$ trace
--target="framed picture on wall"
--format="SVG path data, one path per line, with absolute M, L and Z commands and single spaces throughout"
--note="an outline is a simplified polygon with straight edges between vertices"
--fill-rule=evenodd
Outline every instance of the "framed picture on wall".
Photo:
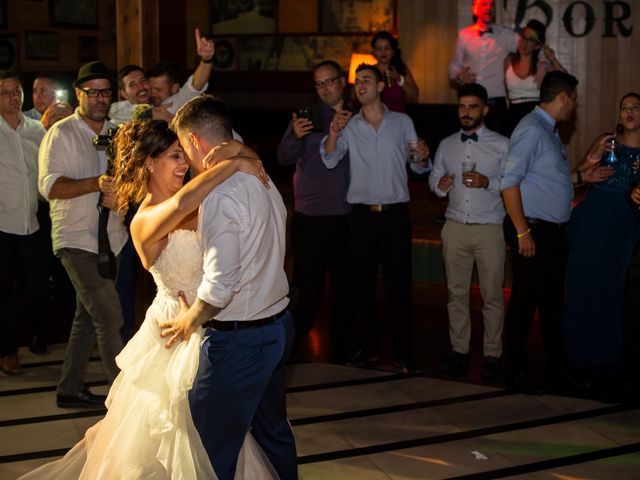
M 277 0 L 210 0 L 211 22 L 211 33 L 216 36 L 223 35 L 252 34 L 276 34 Z
M 329 34 L 344 33 L 370 33 L 383 30 L 395 31 L 395 0 L 319 0 L 321 32 Z
M 0 35 L 0 70 L 18 70 L 18 61 L 19 57 L 18 52 L 18 39 L 17 35 Z
M 7 18 L 7 1 L 9 0 L 0 0 L 0 28 L 4 29 L 8 27 Z
M 57 60 L 59 57 L 59 34 L 56 32 L 49 32 L 27 31 L 25 35 L 26 39 L 25 44 L 25 52 L 27 58 L 32 59 Z
M 50 21 L 51 25 L 78 28 L 97 28 L 98 24 L 98 0 L 49 0 L 50 10 Z

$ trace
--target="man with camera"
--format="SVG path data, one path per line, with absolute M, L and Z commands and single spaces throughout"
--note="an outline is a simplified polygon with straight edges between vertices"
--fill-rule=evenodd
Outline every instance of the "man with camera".
M 76 290 L 76 308 L 57 392 L 57 405 L 63 408 L 100 406 L 105 398 L 90 392 L 84 382 L 84 371 L 96 341 L 103 366 L 109 381 L 113 381 L 118 373 L 115 357 L 123 347 L 120 332 L 122 317 L 120 304 L 113 279 L 103 277 L 99 268 L 98 242 L 99 203 L 108 208 L 113 200 L 113 187 L 111 178 L 103 175 L 107 168 L 107 157 L 104 151 L 97 150 L 92 141 L 94 136 L 102 135 L 115 126 L 106 120 L 113 93 L 108 68 L 100 62 L 91 62 L 81 66 L 74 87 L 79 106 L 74 114 L 55 124 L 44 137 L 39 154 L 39 188 L 42 195 L 49 199 L 51 211 L 53 251 L 61 260 Z M 110 246 L 117 255 L 127 240 L 126 230 L 121 220 L 115 213 L 111 213 L 107 229 Z
M 343 361 L 347 302 L 345 298 L 349 290 L 348 279 L 348 217 L 349 207 L 346 201 L 349 170 L 348 162 L 342 162 L 334 169 L 330 170 L 325 167 L 320 157 L 320 140 L 327 134 L 334 113 L 344 109 L 344 90 L 346 81 L 339 65 L 332 60 L 325 60 L 315 67 L 313 75 L 314 83 L 319 102 L 310 107 L 301 108 L 293 117 L 278 147 L 277 156 L 280 165 L 296 165 L 293 181 L 295 202 L 292 223 L 292 238 L 294 253 L 294 263 L 291 293 L 292 301 L 292 313 L 296 329 L 296 345 L 304 340 L 313 327 L 314 316 L 321 301 L 325 272 L 329 270 L 331 294 L 331 356 L 334 361 Z

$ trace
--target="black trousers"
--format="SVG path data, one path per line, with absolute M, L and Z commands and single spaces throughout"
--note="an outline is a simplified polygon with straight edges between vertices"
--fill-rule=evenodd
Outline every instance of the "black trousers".
M 34 318 L 46 320 L 47 313 L 48 276 L 49 267 L 42 243 L 42 238 L 39 231 L 29 235 L 17 235 L 4 232 L 0 232 L 0 309 L 2 321 L 2 335 L 0 335 L 0 356 L 16 355 L 18 346 L 18 331 L 29 312 Z
M 528 362 L 526 346 L 527 337 L 537 308 L 544 345 L 545 361 L 545 375 L 547 383 L 552 383 L 559 379 L 564 372 L 565 362 L 563 334 L 564 296 L 564 285 L 566 264 L 568 253 L 568 243 L 563 226 L 546 222 L 530 223 L 531 233 L 536 245 L 536 254 L 531 257 L 524 257 L 518 253 L 518 244 L 517 233 L 511 221 L 507 219 L 504 224 L 506 241 L 510 247 L 513 271 L 513 286 L 505 321 L 506 326 L 507 382 L 512 384 L 518 374 L 522 373 L 526 375 Z
M 509 133 L 508 129 L 507 110 L 506 97 L 493 97 L 488 100 L 489 111 L 484 121 L 488 128 L 508 137 Z
M 381 264 L 386 294 L 386 300 L 394 355 L 397 360 L 412 360 L 412 314 L 411 283 L 412 279 L 411 264 L 411 224 L 408 203 L 399 208 L 387 211 L 374 212 L 354 207 L 350 216 L 350 233 L 354 283 L 353 288 L 356 312 L 355 321 L 356 343 L 369 354 L 377 354 L 379 350 L 379 331 L 376 310 L 376 288 L 378 271 Z
M 295 211 L 291 223 L 294 261 L 291 295 L 292 300 L 290 309 L 292 313 L 296 331 L 295 338 L 296 344 L 304 340 L 313 327 L 315 316 L 321 301 L 327 272 L 330 280 L 331 316 L 330 327 L 330 354 L 333 361 L 341 361 L 346 354 L 347 340 L 350 333 L 346 330 L 351 313 L 349 307 L 350 282 L 349 273 L 349 252 L 348 215 L 309 216 Z

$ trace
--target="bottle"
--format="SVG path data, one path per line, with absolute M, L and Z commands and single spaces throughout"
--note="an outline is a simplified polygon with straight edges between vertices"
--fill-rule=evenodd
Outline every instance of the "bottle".
M 611 138 L 611 139 L 607 141 L 607 150 L 603 156 L 603 160 L 606 165 L 613 166 L 618 163 L 618 158 L 616 154 L 616 142 L 615 138 Z

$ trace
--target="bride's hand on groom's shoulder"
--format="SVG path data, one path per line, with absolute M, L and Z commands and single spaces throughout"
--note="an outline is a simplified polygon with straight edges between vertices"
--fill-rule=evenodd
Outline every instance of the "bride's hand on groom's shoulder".
M 192 325 L 189 315 L 189 305 L 186 300 L 185 293 L 181 291 L 178 293 L 178 297 L 180 304 L 180 310 L 178 314 L 173 320 L 160 324 L 161 332 L 160 337 L 169 339 L 165 345 L 166 348 L 170 348 L 175 344 L 183 340 L 188 340 L 191 335 L 198 327 Z
M 203 165 L 206 170 L 225 160 L 233 160 L 237 162 L 237 169 L 242 172 L 256 176 L 265 186 L 266 188 L 270 188 L 268 175 L 258 155 L 251 149 L 244 144 L 234 140 L 232 140 L 215 147 L 203 158 Z
M 238 157 L 245 157 L 259 160 L 259 158 L 255 152 L 244 144 L 235 140 L 230 140 L 214 147 L 208 153 L 202 160 L 203 166 L 205 170 L 210 168 L 224 160 L 229 160 Z

